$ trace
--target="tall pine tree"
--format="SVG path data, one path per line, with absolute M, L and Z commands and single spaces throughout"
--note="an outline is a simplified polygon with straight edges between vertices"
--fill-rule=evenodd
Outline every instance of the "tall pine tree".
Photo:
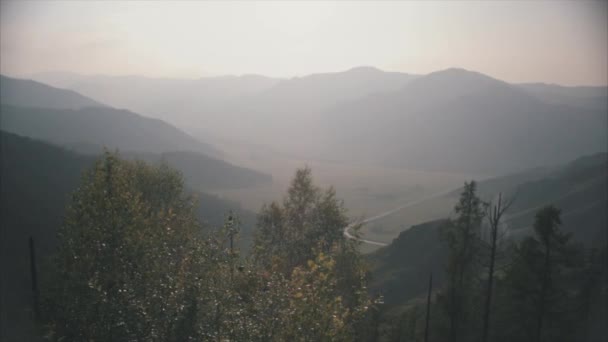
M 485 205 L 476 194 L 476 184 L 474 180 L 465 184 L 458 203 L 454 209 L 456 217 L 448 221 L 441 231 L 442 239 L 449 249 L 449 254 L 446 267 L 447 281 L 446 289 L 442 297 L 449 322 L 449 341 L 460 341 L 469 339 L 471 320 L 473 316 L 472 312 L 476 284 L 475 280 L 478 270 L 475 258 L 479 253 L 480 226 L 483 218 Z

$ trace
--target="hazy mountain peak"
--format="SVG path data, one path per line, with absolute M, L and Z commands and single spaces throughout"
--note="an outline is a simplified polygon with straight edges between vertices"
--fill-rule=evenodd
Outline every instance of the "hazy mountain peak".
M 421 78 L 423 79 L 432 80 L 438 80 L 456 82 L 465 82 L 469 83 L 476 82 L 480 82 L 502 84 L 506 85 L 506 82 L 496 79 L 484 74 L 475 71 L 471 71 L 463 68 L 453 67 L 435 72 L 433 72 Z
M 269 77 L 264 75 L 252 73 L 248 73 L 250 74 L 243 74 L 238 76 L 238 78 L 243 79 L 262 80 L 279 80 L 280 78 Z
M 371 66 L 356 66 L 345 71 L 345 72 L 356 73 L 383 73 L 386 72 L 378 68 Z
M 525 92 L 505 82 L 481 73 L 460 68 L 450 68 L 438 71 L 417 78 L 413 80 L 404 87 L 404 90 L 415 98 L 431 96 L 435 98 L 441 98 L 445 100 L 467 97 L 472 95 L 496 98 L 503 98 L 503 100 L 512 100 L 519 103 L 533 101 L 537 101 Z
M 314 73 L 302 76 L 290 78 L 285 81 L 312 80 L 310 79 L 317 80 L 332 81 L 336 79 L 356 77 L 357 78 L 373 77 L 375 78 L 382 77 L 386 75 L 400 76 L 405 77 L 410 77 L 411 75 L 406 73 L 396 72 L 388 72 L 380 69 L 373 66 L 358 66 L 342 71 L 329 72 L 319 73 Z

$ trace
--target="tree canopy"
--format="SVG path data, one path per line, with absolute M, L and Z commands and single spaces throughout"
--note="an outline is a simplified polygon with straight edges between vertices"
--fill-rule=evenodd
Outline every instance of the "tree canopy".
M 233 243 L 238 236 L 238 219 L 231 214 L 221 228 L 203 227 L 196 219 L 194 211 L 196 200 L 184 195 L 182 175 L 165 165 L 156 166 L 121 159 L 117 153 L 106 152 L 83 177 L 81 185 L 74 194 L 59 237 L 60 244 L 45 282 L 43 314 L 47 335 L 56 340 L 162 341 L 222 341 L 227 340 L 246 341 L 350 341 L 356 337 L 357 322 L 363 321 L 370 303 L 365 289 L 366 273 L 355 242 L 346 239 L 340 234 L 347 221 L 344 208 L 332 189 L 322 192 L 313 185 L 310 169 L 298 170 L 282 206 L 275 203 L 265 207 L 260 214 L 253 259 L 243 257 Z

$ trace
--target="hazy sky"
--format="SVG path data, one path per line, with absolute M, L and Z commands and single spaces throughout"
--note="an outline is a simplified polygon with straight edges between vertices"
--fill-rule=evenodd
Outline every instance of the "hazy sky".
M 0 69 L 3 74 L 24 75 L 44 71 L 70 71 L 89 74 L 134 74 L 169 77 L 197 77 L 209 75 L 254 73 L 272 76 L 288 77 L 318 72 L 339 71 L 362 65 L 371 65 L 385 70 L 424 73 L 455 66 L 478 71 L 511 82 L 538 81 L 571 85 L 584 84 L 608 84 L 608 8 L 605 2 L 524 2 L 520 1 L 460 2 L 306 2 L 182 2 L 94 2 L 76 1 L 2 2 L 0 12 Z

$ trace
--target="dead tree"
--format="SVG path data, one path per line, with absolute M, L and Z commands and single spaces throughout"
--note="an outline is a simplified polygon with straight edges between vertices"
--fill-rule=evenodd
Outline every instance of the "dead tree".
M 426 318 L 425 325 L 425 329 L 424 342 L 428 342 L 429 329 L 430 315 L 431 304 L 432 286 L 432 272 L 430 275 L 429 282 L 427 300 Z
M 485 301 L 483 316 L 483 323 L 482 342 L 487 342 L 491 307 L 496 256 L 500 233 L 499 229 L 501 220 L 504 214 L 514 201 L 510 200 L 504 203 L 502 201 L 502 194 L 498 194 L 498 199 L 496 204 L 489 206 L 486 215 L 489 224 L 490 232 L 490 242 L 489 240 L 490 256 Z

